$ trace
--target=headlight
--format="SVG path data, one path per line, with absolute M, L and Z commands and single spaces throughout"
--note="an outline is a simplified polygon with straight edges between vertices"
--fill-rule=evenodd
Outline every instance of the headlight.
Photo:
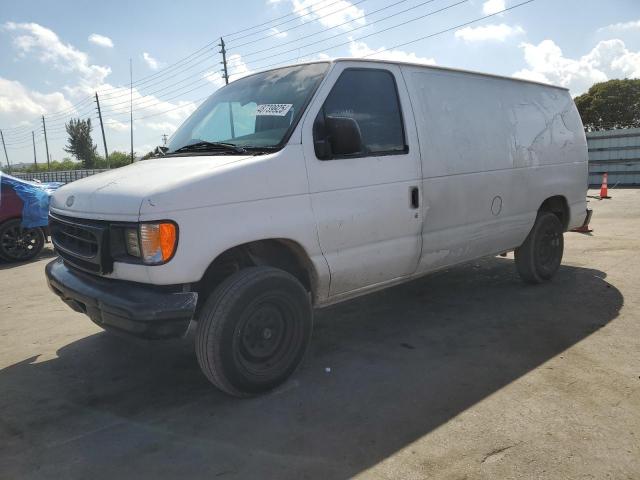
M 133 228 L 127 228 L 124 233 L 126 249 L 128 254 L 135 257 L 141 258 L 144 263 L 150 265 L 156 265 L 165 263 L 173 257 L 177 244 L 177 226 L 171 222 L 159 222 L 157 223 L 143 223 L 139 225 L 137 229 Z
M 124 231 L 124 235 L 126 248 L 128 254 L 137 257 L 141 257 L 140 247 L 138 233 L 138 228 L 128 228 Z

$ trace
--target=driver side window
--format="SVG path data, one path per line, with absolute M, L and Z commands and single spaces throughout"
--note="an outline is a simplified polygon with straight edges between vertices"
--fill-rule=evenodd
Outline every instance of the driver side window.
M 347 69 L 340 76 L 328 96 L 314 123 L 313 135 L 317 158 L 325 160 L 339 158 L 400 154 L 407 152 L 401 112 L 397 90 L 393 74 L 387 70 L 373 69 Z M 353 138 L 360 136 L 360 142 Z

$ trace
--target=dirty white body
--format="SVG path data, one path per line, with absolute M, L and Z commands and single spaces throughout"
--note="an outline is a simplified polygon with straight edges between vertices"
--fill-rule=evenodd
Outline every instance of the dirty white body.
M 525 81 L 433 67 L 373 61 L 336 60 L 331 67 L 285 147 L 275 153 L 259 156 L 210 156 L 156 159 L 142 162 L 71 183 L 53 194 L 51 212 L 72 217 L 105 220 L 136 221 L 171 219 L 179 225 L 179 241 L 175 257 L 165 265 L 149 266 L 116 262 L 108 277 L 158 285 L 198 282 L 210 264 L 223 252 L 238 245 L 264 239 L 287 239 L 302 247 L 314 269 L 314 304 L 319 307 L 420 276 L 440 268 L 516 248 L 524 241 L 544 200 L 557 194 L 566 198 L 570 211 L 569 228 L 581 225 L 586 214 L 587 150 L 581 119 L 567 90 Z M 347 68 L 378 68 L 390 71 L 396 78 L 409 154 L 322 161 L 315 157 L 311 124 L 340 73 Z M 410 188 L 419 187 L 420 209 L 410 208 Z M 73 206 L 66 207 L 66 199 L 73 194 Z

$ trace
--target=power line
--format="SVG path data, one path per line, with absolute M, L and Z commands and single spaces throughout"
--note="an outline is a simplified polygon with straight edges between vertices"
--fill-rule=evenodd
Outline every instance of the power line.
M 358 17 L 356 17 L 344 22 L 304 36 L 305 39 L 344 26 L 356 21 L 370 16 L 393 7 L 399 4 L 406 2 L 408 0 L 400 0 L 396 2 Z M 244 58 L 267 51 L 273 50 L 274 47 L 264 49 L 242 54 L 243 59 Z M 258 42 L 271 37 L 271 36 L 266 36 L 251 42 L 236 46 L 235 48 L 239 48 L 246 45 Z M 309 22 L 306 22 L 277 33 L 284 33 L 303 26 Z M 300 38 L 286 42 L 280 43 L 277 48 L 293 43 L 299 42 Z M 430 2 L 425 2 L 412 8 L 416 8 Z M 366 24 L 371 26 L 371 23 Z
M 405 42 L 364 55 L 365 58 L 418 42 L 427 39 L 473 24 L 531 3 L 536 0 L 527 0 L 492 14 L 487 15 Z M 377 35 L 398 27 L 424 18 L 467 2 L 469 0 L 463 0 L 458 2 L 428 13 L 408 20 L 400 24 L 393 25 L 379 31 L 369 34 L 334 45 L 325 47 L 320 50 L 305 53 L 304 55 L 311 55 L 333 49 L 367 38 Z M 32 134 L 28 130 L 34 127 L 22 126 L 6 130 L 12 131 L 10 141 L 5 144 L 10 149 L 16 149 L 25 148 L 35 141 L 36 135 L 39 141 L 42 137 L 40 131 Z M 68 109 L 59 111 L 47 116 L 48 123 L 47 128 L 48 132 L 53 133 L 62 132 L 65 128 L 63 115 L 73 113 L 80 114 L 85 112 L 85 108 L 76 108 L 87 103 L 87 98 L 81 100 Z M 171 95 L 192 85 L 205 82 L 205 78 L 199 78 L 176 89 L 174 87 L 199 75 L 210 69 L 207 68 L 146 95 L 150 96 L 168 90 L 167 95 Z M 166 99 L 141 99 L 137 99 L 136 108 L 148 109 L 209 85 L 208 82 Z M 324 40 L 308 43 L 294 49 L 283 51 L 279 53 L 254 60 L 259 62 L 296 50 L 314 45 L 345 34 L 341 33 Z M 179 105 L 170 109 L 130 119 L 133 121 L 160 116 L 173 111 L 187 107 L 186 105 Z M 395 13 L 390 16 L 371 22 L 368 26 L 409 11 L 425 4 L 433 2 L 435 0 L 428 0 L 416 6 Z M 371 12 L 370 15 L 385 10 L 405 1 L 403 0 Z M 295 60 L 291 58 L 261 67 L 266 68 Z M 117 103 L 106 107 L 117 113 L 124 114 L 113 108 Z M 245 56 L 258 54 L 266 50 L 258 50 L 245 55 Z M 193 103 L 198 103 L 208 97 L 208 95 L 193 101 Z M 156 84 L 175 78 L 178 74 L 175 74 Z M 57 141 L 65 137 L 50 138 L 51 141 Z M 228 74 L 242 73 L 239 69 Z M 340 25 L 353 22 L 358 19 L 353 19 Z M 289 41 L 282 45 L 295 43 L 295 41 Z M 114 122 L 105 121 L 107 125 Z M 132 89 L 133 81 L 128 88 Z M 351 30 L 356 30 L 362 27 L 357 27 Z M 193 53 L 190 61 L 194 60 Z M 312 36 L 322 32 L 315 32 Z M 56 123 L 62 120 L 62 124 Z M 155 103 L 148 103 L 153 100 Z
M 347 32 L 341 32 L 326 38 L 309 43 L 308 44 L 296 47 L 255 60 L 256 61 L 260 61 L 271 58 L 291 52 L 300 50 L 302 48 L 322 43 L 329 40 L 349 34 L 356 30 L 371 26 L 402 14 L 416 9 L 428 4 L 432 3 L 437 0 L 428 0 L 416 5 L 392 14 L 388 16 L 351 29 Z M 438 13 L 452 7 L 450 6 L 439 10 L 414 18 L 403 24 L 419 20 L 428 16 Z M 256 53 L 262 52 L 266 50 L 262 50 L 243 55 L 243 57 L 247 57 Z M 345 22 L 339 26 L 341 26 L 350 22 Z M 307 38 L 314 35 L 313 34 L 307 36 Z M 461 4 L 469 0 L 464 0 Z M 269 51 L 273 49 L 265 49 Z
M 166 110 L 165 111 L 139 117 L 135 117 L 133 120 L 135 121 L 162 115 L 179 109 L 187 107 L 187 105 L 180 105 L 173 108 Z M 192 101 L 192 103 L 196 103 L 200 102 L 209 97 L 209 95 L 205 96 Z M 121 122 L 105 120 L 106 125 L 118 123 L 122 123 Z
M 46 114 L 47 118 L 54 118 L 59 116 L 63 116 L 63 113 L 67 115 L 72 112 L 76 110 L 75 106 L 76 107 L 86 102 L 86 98 L 79 101 L 71 107 L 67 108 L 67 109 L 56 112 L 52 112 L 51 114 Z M 36 121 L 33 124 L 3 129 L 4 132 L 11 131 L 29 131 L 34 128 Z
M 200 80 L 204 83 L 188 90 L 180 93 L 171 97 L 159 100 L 149 104 L 142 106 L 138 105 L 136 108 L 139 110 L 147 110 L 155 106 L 174 100 L 187 94 L 195 91 L 205 87 L 210 87 L 211 85 L 209 81 L 205 79 Z M 109 108 L 104 110 L 110 115 L 119 115 L 128 114 L 128 110 L 116 109 L 111 109 Z
M 145 84 L 151 79 L 163 75 L 167 72 L 181 66 L 186 60 L 193 61 L 195 57 L 199 57 L 207 53 L 203 50 L 211 50 L 215 45 L 215 41 L 206 44 L 185 57 L 179 60 L 155 73 L 142 77 L 133 83 L 134 87 Z M 223 37 L 228 37 L 238 33 L 250 30 L 293 15 L 298 15 L 298 12 L 294 11 L 280 17 L 249 27 L 243 29 L 229 34 L 223 35 Z M 128 87 L 128 85 L 124 85 L 119 87 L 114 87 L 98 92 L 99 94 L 103 95 L 108 91 Z M 334 4 L 340 3 L 345 0 L 338 0 L 319 8 L 326 8 Z M 321 0 L 304 8 L 310 8 L 327 0 Z M 367 0 L 361 0 L 359 3 Z M 232 41 L 239 40 L 237 38 Z
M 394 45 L 394 46 L 386 48 L 364 56 L 365 57 L 373 56 L 374 55 L 421 41 L 450 31 L 470 25 L 517 8 L 533 2 L 536 0 L 527 0 L 492 14 L 486 15 L 464 23 L 428 35 L 406 42 Z
M 195 76 L 196 80 L 181 86 L 174 90 L 169 91 L 165 94 L 171 94 L 172 92 L 193 84 L 195 81 L 199 81 L 204 78 L 200 76 L 206 73 L 217 67 L 217 63 L 213 65 L 209 65 L 203 69 L 196 72 L 183 79 L 159 89 L 149 92 L 143 92 L 136 90 L 141 98 L 136 99 L 135 102 L 142 100 L 147 96 L 151 96 L 173 88 L 186 81 L 192 80 Z M 115 98 L 108 98 L 103 101 L 105 107 L 112 107 L 129 103 L 129 100 L 112 103 L 110 102 Z
M 206 54 L 206 50 L 210 49 L 215 45 L 215 41 L 206 44 L 185 57 L 164 68 L 159 71 L 141 78 L 134 83 L 136 87 L 146 84 L 153 79 L 161 77 L 169 72 L 181 67 L 186 63 L 189 63 Z M 52 112 L 46 115 L 51 121 L 54 117 L 72 115 L 82 105 L 93 102 L 93 93 L 83 98 L 68 108 L 58 111 Z M 248 27 L 226 35 L 231 36 L 263 26 L 293 15 L 302 17 L 310 14 L 299 15 L 299 12 L 294 11 L 280 17 Z M 28 126 L 12 127 L 3 129 L 4 133 L 15 132 L 28 132 L 36 122 L 36 118 Z M 132 86 L 130 85 L 123 85 L 104 89 L 99 92 L 102 95 L 106 95 L 110 92 Z M 338 0 L 318 8 L 322 9 L 341 2 L 343 0 Z M 310 9 L 324 2 L 324 0 L 304 7 Z M 237 40 L 241 37 L 239 37 L 233 40 Z
M 97 91 L 105 100 L 111 100 L 128 95 L 128 92 L 131 85 L 126 85 L 128 86 L 115 87 L 111 89 L 114 93 L 104 93 L 109 90 Z M 170 80 L 181 75 L 185 72 L 196 67 L 202 66 L 202 62 L 199 61 L 187 67 L 181 68 L 179 72 L 174 73 L 157 81 L 148 84 L 145 88 L 149 88 L 163 83 L 168 80 Z M 140 91 L 140 84 L 133 82 L 133 87 Z M 205 53 L 213 53 L 212 48 Z M 128 91 L 124 93 L 125 88 Z
M 353 42 L 368 38 L 405 25 L 439 13 L 468 2 L 470 0 L 460 0 L 460 1 L 430 12 L 426 14 L 410 19 L 398 24 L 390 26 L 376 32 L 375 32 L 328 47 L 323 48 L 312 52 L 307 52 L 303 55 L 312 55 L 325 52 L 325 51 L 337 48 L 341 46 L 348 45 Z M 316 41 L 298 48 L 290 50 L 256 60 L 257 61 L 261 61 L 265 59 L 277 56 L 309 46 L 321 43 L 321 41 Z M 297 60 L 298 56 L 259 67 L 262 68 L 267 68 L 290 62 Z M 340 33 L 329 38 L 335 38 L 344 34 Z
M 294 11 L 284 15 L 259 24 L 236 31 L 236 32 L 224 34 L 223 37 L 230 37 L 238 33 L 242 33 L 251 29 L 260 27 L 281 19 L 294 15 L 298 15 L 299 12 L 294 10 Z M 305 7 L 303 8 L 310 8 L 322 3 L 327 0 L 321 0 Z M 320 8 L 324 8 L 337 3 L 344 0 L 338 0 L 333 2 Z
M 215 42 L 210 42 L 185 57 L 162 69 L 158 72 L 145 76 L 137 80 L 133 85 L 137 87 L 143 85 L 147 84 L 152 80 L 163 76 L 176 69 L 194 61 L 206 54 L 214 46 Z M 89 95 L 80 100 L 69 108 L 53 112 L 45 116 L 51 120 L 57 117 L 68 116 L 73 115 L 81 105 L 85 105 L 93 102 L 93 95 Z M 312 13 L 300 15 L 296 11 L 256 25 L 251 26 L 227 35 L 230 36 L 272 23 L 275 21 L 294 15 L 301 16 L 306 16 Z M 12 132 L 16 133 L 21 132 L 28 132 L 33 125 L 13 127 L 2 130 L 7 133 Z M 111 92 L 132 86 L 122 85 L 101 90 L 99 93 L 106 97 Z M 343 0 L 338 0 L 318 8 L 323 9 L 335 4 L 339 3 Z M 322 3 L 324 3 L 320 1 L 305 7 L 310 9 Z M 163 82 L 155 82 L 150 85 L 156 85 Z M 335 13 L 343 9 L 339 9 L 331 13 Z M 367 0 L 360 0 L 360 3 Z M 240 37 L 233 40 L 238 40 Z M 253 32 L 256 34 L 260 32 Z
M 206 54 L 215 46 L 215 42 L 210 42 L 188 55 L 155 73 L 142 77 L 132 84 L 135 88 L 148 83 L 151 79 L 162 76 L 178 67 L 184 67 L 183 63 L 189 63 Z M 297 11 L 263 23 L 237 31 L 236 33 L 244 32 L 252 29 L 292 15 L 298 15 Z M 109 95 L 107 92 L 129 87 L 123 84 L 122 86 L 113 87 L 97 92 L 102 96 Z M 335 4 L 340 3 L 345 0 L 338 0 L 319 8 L 325 8 Z M 304 8 L 309 8 L 323 2 L 321 1 Z M 227 34 L 222 37 L 232 36 L 234 34 Z M 356 3 L 361 3 L 367 0 L 361 0 Z M 342 9 L 330 13 L 334 14 Z M 232 41 L 239 40 L 237 38 Z M 300 15 L 305 16 L 310 14 Z
M 340 3 L 347 3 L 347 5 L 339 9 L 333 11 L 327 14 L 319 16 L 312 20 L 318 20 L 329 16 L 353 7 L 368 0 L 359 0 L 353 3 L 345 2 L 339 0 L 323 7 L 318 8 L 323 9 L 335 4 Z M 239 40 L 243 38 L 249 37 L 265 31 L 268 31 L 279 26 L 289 23 L 298 19 L 298 18 L 294 18 L 284 22 L 271 26 L 265 29 L 241 36 L 229 41 L 234 42 Z M 315 13 L 312 8 L 308 10 L 310 12 L 299 15 L 299 18 L 306 17 Z

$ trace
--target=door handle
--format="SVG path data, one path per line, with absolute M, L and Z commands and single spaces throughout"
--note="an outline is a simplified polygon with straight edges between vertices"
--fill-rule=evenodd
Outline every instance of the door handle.
M 418 209 L 420 205 L 419 206 L 420 201 L 419 188 L 415 186 L 411 186 L 413 187 L 410 187 L 410 205 L 412 209 Z

